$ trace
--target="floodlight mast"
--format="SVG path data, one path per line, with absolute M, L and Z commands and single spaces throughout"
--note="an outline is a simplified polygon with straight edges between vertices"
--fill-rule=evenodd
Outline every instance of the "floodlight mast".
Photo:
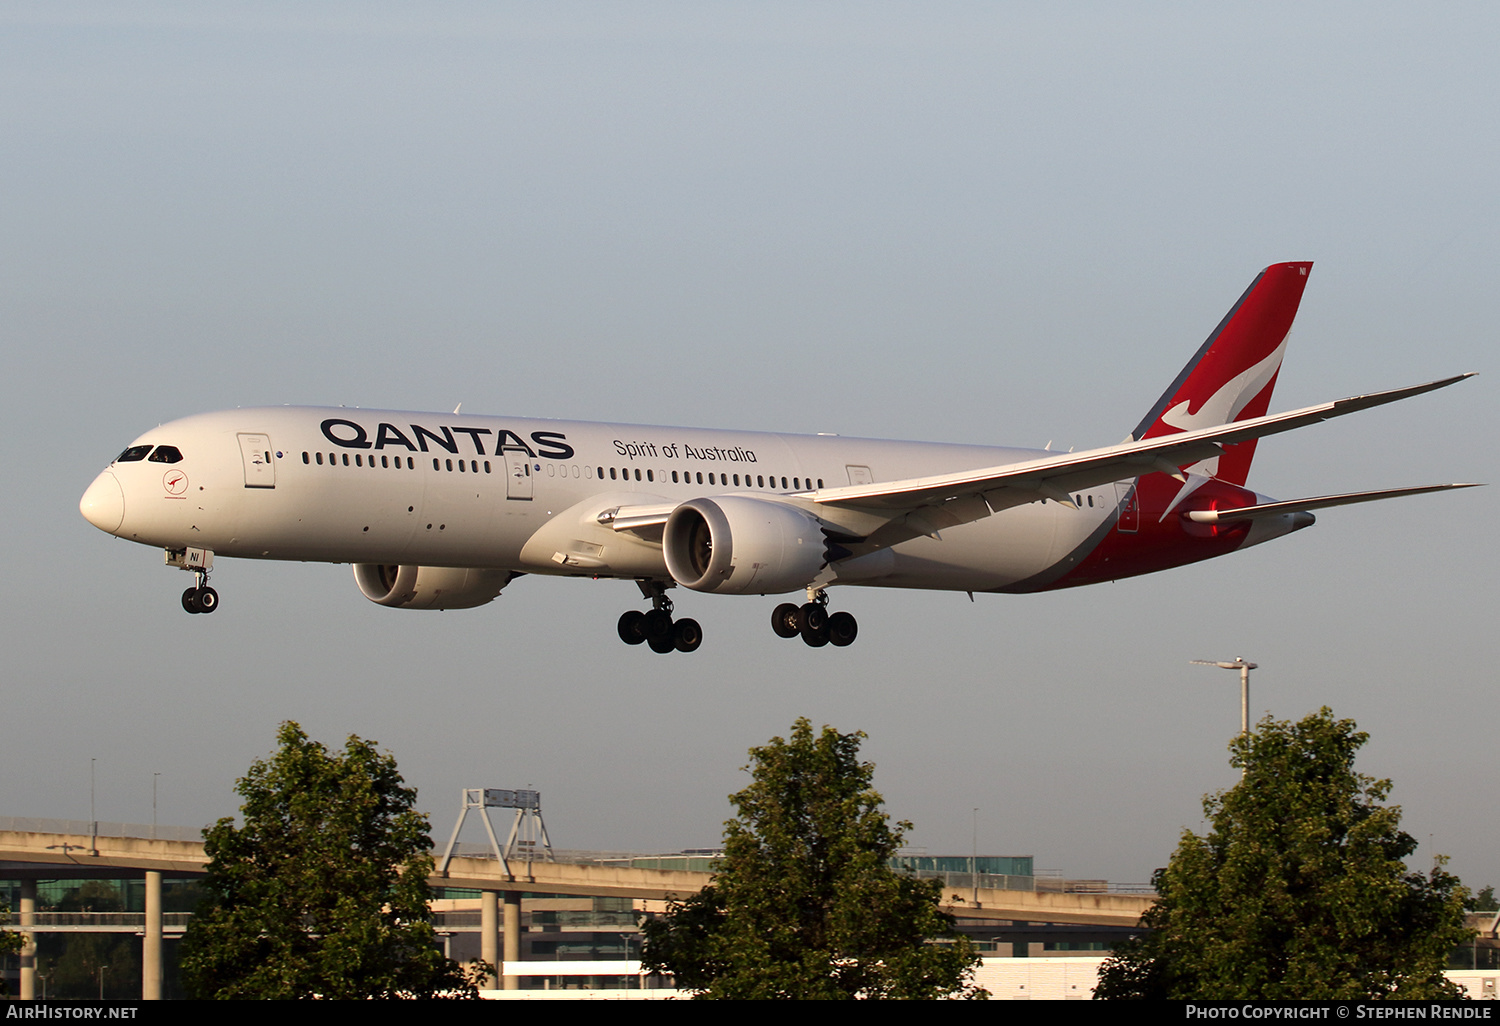
M 1246 661 L 1240 656 L 1233 661 L 1191 660 L 1189 664 L 1213 666 L 1239 671 L 1241 682 L 1241 737 L 1247 736 L 1249 727 L 1249 674 L 1251 670 L 1258 668 L 1258 664 Z M 1247 769 L 1242 765 L 1242 780 Z

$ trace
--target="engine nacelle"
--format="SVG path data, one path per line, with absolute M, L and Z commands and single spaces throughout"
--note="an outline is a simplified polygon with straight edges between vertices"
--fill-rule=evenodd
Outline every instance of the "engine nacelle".
M 669 516 L 663 534 L 663 550 L 667 567 L 675 581 L 692 590 L 725 594 L 776 594 L 799 590 L 809 585 L 827 561 L 827 540 L 818 519 L 792 506 L 748 497 L 730 496 L 694 499 L 677 507 Z
M 494 600 L 515 575 L 506 570 L 374 564 L 354 564 L 354 575 L 362 593 L 373 602 L 386 606 L 410 609 L 456 609 L 477 607 Z

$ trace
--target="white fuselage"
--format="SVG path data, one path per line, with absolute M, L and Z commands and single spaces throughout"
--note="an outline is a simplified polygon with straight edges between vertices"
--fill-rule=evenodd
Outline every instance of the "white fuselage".
M 134 446 L 171 445 L 182 453 L 179 462 L 115 461 L 83 499 L 85 512 L 96 526 L 124 538 L 169 549 L 202 548 L 221 556 L 289 560 L 465 567 L 588 577 L 669 578 L 660 543 L 601 525 L 598 514 L 613 507 L 679 503 L 706 496 L 747 495 L 774 501 L 828 487 L 894 480 L 1015 462 L 1045 454 L 1033 450 L 698 429 L 335 408 L 270 407 L 202 414 L 169 423 L 142 434 Z M 894 546 L 879 558 L 856 562 L 833 583 L 977 591 L 1004 588 L 1042 574 L 1114 522 L 1124 486 L 1108 487 L 1080 496 L 1079 508 L 1041 501 Z

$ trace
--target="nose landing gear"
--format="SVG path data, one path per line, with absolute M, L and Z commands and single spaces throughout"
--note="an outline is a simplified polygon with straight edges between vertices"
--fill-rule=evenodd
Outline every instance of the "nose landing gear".
M 842 611 L 831 614 L 827 611 L 827 596 L 824 589 L 810 589 L 808 591 L 809 601 L 799 607 L 792 603 L 782 603 L 773 610 L 771 618 L 772 629 L 780 637 L 788 639 L 800 636 L 810 647 L 821 647 L 828 644 L 843 648 L 853 643 L 858 633 L 857 621 L 851 614 Z
M 219 597 L 217 592 L 207 584 L 213 561 L 213 553 L 209 550 L 189 547 L 185 549 L 166 549 L 166 564 L 195 574 L 195 586 L 184 591 L 181 598 L 182 608 L 192 614 L 215 612 L 219 606 Z
M 181 600 L 184 610 L 193 614 L 215 612 L 219 605 L 219 596 L 215 589 L 207 586 L 207 571 L 196 571 L 197 585 L 184 591 Z
M 702 628 L 696 620 L 689 618 L 674 620 L 672 616 L 673 603 L 665 594 L 665 586 L 656 582 L 638 582 L 644 595 L 652 599 L 653 607 L 650 611 L 627 610 L 619 619 L 617 629 L 620 639 L 629 645 L 638 645 L 644 642 L 656 653 L 665 654 L 675 651 L 693 652 L 701 645 L 703 638 Z

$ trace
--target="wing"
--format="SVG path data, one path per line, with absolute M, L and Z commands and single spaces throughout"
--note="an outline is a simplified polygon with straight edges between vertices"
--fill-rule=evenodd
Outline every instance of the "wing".
M 1219 455 L 1227 446 L 1295 429 L 1450 386 L 1474 375 L 1466 373 L 1414 386 L 1346 398 L 1292 411 L 1091 450 L 956 473 L 873 484 L 844 486 L 764 499 L 797 505 L 833 523 L 845 522 L 851 533 L 876 548 L 980 519 L 998 511 L 1046 498 L 1072 505 L 1071 493 L 1157 471 L 1185 480 L 1180 468 Z M 657 538 L 674 505 L 639 505 L 607 509 L 597 517 L 601 525 Z M 1400 489 L 1335 496 L 1232 510 L 1245 519 L 1280 512 L 1351 503 L 1458 486 L 1445 485 L 1419 489 Z
M 1018 463 L 958 473 L 877 484 L 845 486 L 808 493 L 803 497 L 818 507 L 840 507 L 867 513 L 885 513 L 891 521 L 902 515 L 920 534 L 978 519 L 993 512 L 1045 498 L 1071 504 L 1071 493 L 1153 472 L 1161 472 L 1183 480 L 1182 467 L 1218 455 L 1226 446 L 1291 430 L 1443 388 L 1474 375 L 1464 374 L 1414 386 L 1347 398 L 1292 411 L 1076 453 L 1061 454 Z

